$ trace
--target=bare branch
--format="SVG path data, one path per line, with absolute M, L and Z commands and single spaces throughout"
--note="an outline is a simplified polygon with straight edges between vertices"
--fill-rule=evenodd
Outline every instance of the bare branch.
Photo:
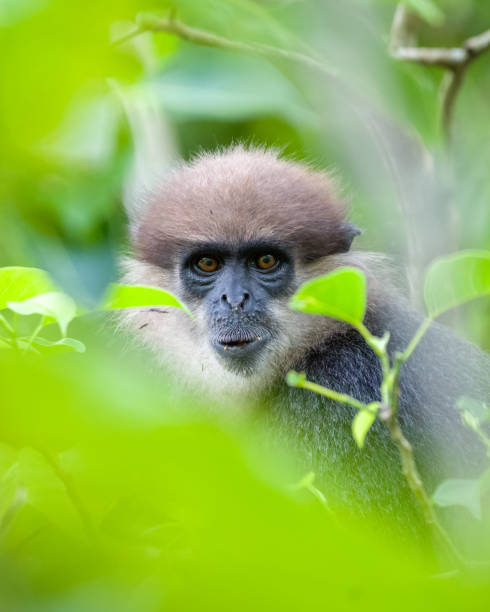
M 420 47 L 400 47 L 391 54 L 395 59 L 414 62 L 426 65 L 433 65 L 449 69 L 460 66 L 466 62 L 468 58 L 468 52 L 463 48 L 442 48 Z
M 465 40 L 459 48 L 416 47 L 415 28 L 416 18 L 404 5 L 400 4 L 395 11 L 390 36 L 390 50 L 392 57 L 398 60 L 407 61 L 428 66 L 438 66 L 448 71 L 448 78 L 444 80 L 441 98 L 441 118 L 443 130 L 449 141 L 453 112 L 457 96 L 464 80 L 466 71 L 471 63 L 478 57 L 490 48 L 490 29 L 480 34 Z
M 171 16 L 167 18 L 160 18 L 148 17 L 142 19 L 134 31 L 117 40 L 112 44 L 117 45 L 127 41 L 133 37 L 147 31 L 162 32 L 175 35 L 182 39 L 194 44 L 253 55 L 266 57 L 271 60 L 284 60 L 305 66 L 330 77 L 337 77 L 337 72 L 332 68 L 310 56 L 271 45 L 259 43 L 250 43 L 232 40 L 207 31 L 189 26 Z

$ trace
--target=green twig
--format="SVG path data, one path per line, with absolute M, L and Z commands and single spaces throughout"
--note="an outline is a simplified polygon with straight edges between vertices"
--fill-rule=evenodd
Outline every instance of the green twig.
M 311 391 L 335 401 L 352 406 L 353 407 L 358 410 L 365 410 L 369 408 L 367 404 L 365 404 L 346 394 L 337 392 L 317 384 L 301 378 L 296 382 L 295 386 L 298 388 L 303 388 Z
M 411 355 L 432 323 L 434 321 L 430 318 L 426 318 L 423 322 L 419 327 L 415 334 L 412 338 L 409 344 L 405 350 L 401 355 L 401 362 L 399 367 L 408 360 Z
M 390 432 L 391 437 L 398 449 L 400 456 L 402 467 L 402 473 L 406 480 L 409 487 L 417 499 L 422 510 L 427 524 L 443 545 L 456 563 L 460 566 L 466 565 L 466 562 L 455 546 L 450 537 L 439 521 L 430 498 L 424 486 L 416 465 L 412 446 L 403 433 L 396 413 L 391 412 L 384 420 Z
M 391 366 L 387 347 L 389 335 L 385 334 L 382 338 L 375 337 L 363 324 L 357 324 L 356 328 L 381 361 L 382 373 L 382 380 L 381 387 L 382 403 L 379 412 L 381 420 L 384 421 L 399 452 L 403 475 L 410 489 L 416 498 L 422 510 L 426 523 L 455 562 L 460 566 L 465 566 L 466 562 L 454 545 L 449 535 L 439 521 L 430 498 L 425 488 L 416 464 L 412 446 L 403 433 L 398 417 L 399 380 L 402 366 L 410 357 L 432 322 L 432 319 L 425 319 L 418 329 L 404 352 L 397 353 Z M 294 373 L 290 373 L 287 378 L 290 385 L 309 390 L 335 401 L 352 406 L 358 410 L 369 410 L 371 406 L 365 404 L 346 394 L 336 392 L 332 390 L 306 380 L 305 376 Z
M 402 466 L 402 473 L 410 489 L 418 501 L 424 515 L 425 521 L 456 563 L 460 566 L 465 565 L 465 561 L 455 546 L 447 532 L 439 521 L 432 502 L 426 490 L 416 464 L 412 446 L 403 433 L 398 416 L 398 401 L 400 393 L 399 382 L 402 366 L 410 357 L 433 321 L 429 318 L 424 320 L 409 343 L 405 351 L 396 354 L 387 379 L 382 382 L 387 382 L 389 400 L 387 411 L 381 411 L 381 419 L 386 423 L 392 439 L 396 445 L 399 453 Z

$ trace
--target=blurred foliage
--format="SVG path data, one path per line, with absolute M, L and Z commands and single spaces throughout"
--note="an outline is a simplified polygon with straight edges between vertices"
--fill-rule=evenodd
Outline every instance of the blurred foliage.
M 171 389 L 171 382 L 152 372 L 142 356 L 109 359 L 101 338 L 95 339 L 85 327 L 91 359 L 76 355 L 17 361 L 1 350 L 2 397 L 0 461 L 0 487 L 1 541 L 0 606 L 6 610 L 212 610 L 296 610 L 319 606 L 337 609 L 377 609 L 486 610 L 490 593 L 487 569 L 469 579 L 462 576 L 435 577 L 437 564 L 422 542 L 417 546 L 384 536 L 370 517 L 358 520 L 331 514 L 311 492 L 311 476 L 298 490 L 284 460 L 290 450 L 278 457 L 266 446 L 256 447 L 261 435 L 241 418 L 238 423 L 222 423 Z
M 456 103 L 452 146 L 447 150 L 440 127 L 439 91 L 444 75 L 441 69 L 397 62 L 388 53 L 390 27 L 397 3 L 393 0 L 106 0 L 0 0 L 0 266 L 35 266 L 48 270 L 62 289 L 86 307 L 99 303 L 106 285 L 117 278 L 117 257 L 126 247 L 126 208 L 144 173 L 165 172 L 173 159 L 240 140 L 279 146 L 287 154 L 335 171 L 351 199 L 353 221 L 366 230 L 359 243 L 364 248 L 386 252 L 409 270 L 409 286 L 423 277 L 423 269 L 434 257 L 465 248 L 487 249 L 490 232 L 490 52 L 478 59 L 469 69 Z M 87 342 L 88 352 L 20 362 L 0 349 L 1 420 L 0 473 L 0 609 L 41 610 L 275 609 L 299 609 L 319 605 L 342 609 L 374 608 L 487 609 L 490 595 L 488 577 L 429 579 L 437 564 L 404 544 L 385 542 L 368 522 L 335 522 L 316 497 L 311 481 L 293 494 L 287 469 L 251 449 L 244 431 L 203 416 L 196 398 L 179 398 L 170 381 L 161 380 L 142 356 L 120 357 L 123 348 L 96 323 L 75 322 L 75 335 Z M 133 29 L 139 14 L 167 15 L 173 10 L 180 21 L 234 40 L 268 44 L 313 56 L 338 73 L 345 87 L 298 66 L 194 45 L 170 35 L 145 33 L 117 46 L 113 41 Z M 411 0 L 407 3 L 420 17 L 419 44 L 455 46 L 490 26 L 490 3 L 477 0 Z M 490 348 L 489 300 L 475 302 L 447 321 L 483 347 Z

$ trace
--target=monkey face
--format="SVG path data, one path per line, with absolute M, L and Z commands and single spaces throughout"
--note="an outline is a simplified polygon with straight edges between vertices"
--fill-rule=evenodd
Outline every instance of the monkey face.
M 222 364 L 231 371 L 242 374 L 253 374 L 260 362 L 260 358 L 278 335 L 279 331 L 277 324 L 271 314 L 270 305 L 272 301 L 291 292 L 294 268 L 292 255 L 272 241 L 261 241 L 232 245 L 213 243 L 197 244 L 182 261 L 180 275 L 188 299 L 198 305 L 203 312 L 209 344 Z
M 263 389 L 282 379 L 300 357 L 340 324 L 332 319 L 295 312 L 288 308 L 288 298 L 302 282 L 327 272 L 340 265 L 354 265 L 349 251 L 352 240 L 360 232 L 346 221 L 346 203 L 340 198 L 331 175 L 316 171 L 307 165 L 280 159 L 275 151 L 238 146 L 224 151 L 200 156 L 189 163 L 179 165 L 161 182 L 142 194 L 131 219 L 131 241 L 133 256 L 126 264 L 125 282 L 158 286 L 170 291 L 189 305 L 196 317 L 192 320 L 180 309 L 158 312 L 153 309 L 125 314 L 122 318 L 155 353 L 162 364 L 175 372 L 181 380 L 215 391 L 221 389 L 249 393 Z

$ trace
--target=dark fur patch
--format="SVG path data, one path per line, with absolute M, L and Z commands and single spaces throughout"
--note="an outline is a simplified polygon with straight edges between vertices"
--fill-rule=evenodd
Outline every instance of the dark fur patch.
M 338 196 L 333 179 L 327 174 L 313 170 L 306 165 L 279 159 L 275 151 L 257 149 L 249 150 L 239 146 L 221 153 L 206 154 L 176 169 L 160 187 L 145 195 L 144 211 L 134 237 L 134 247 L 136 256 L 163 267 L 170 267 L 178 256 L 195 243 L 216 241 L 225 239 L 234 244 L 252 240 L 273 239 L 294 248 L 303 260 L 308 261 L 327 255 L 347 251 L 358 230 L 345 221 L 346 205 Z

